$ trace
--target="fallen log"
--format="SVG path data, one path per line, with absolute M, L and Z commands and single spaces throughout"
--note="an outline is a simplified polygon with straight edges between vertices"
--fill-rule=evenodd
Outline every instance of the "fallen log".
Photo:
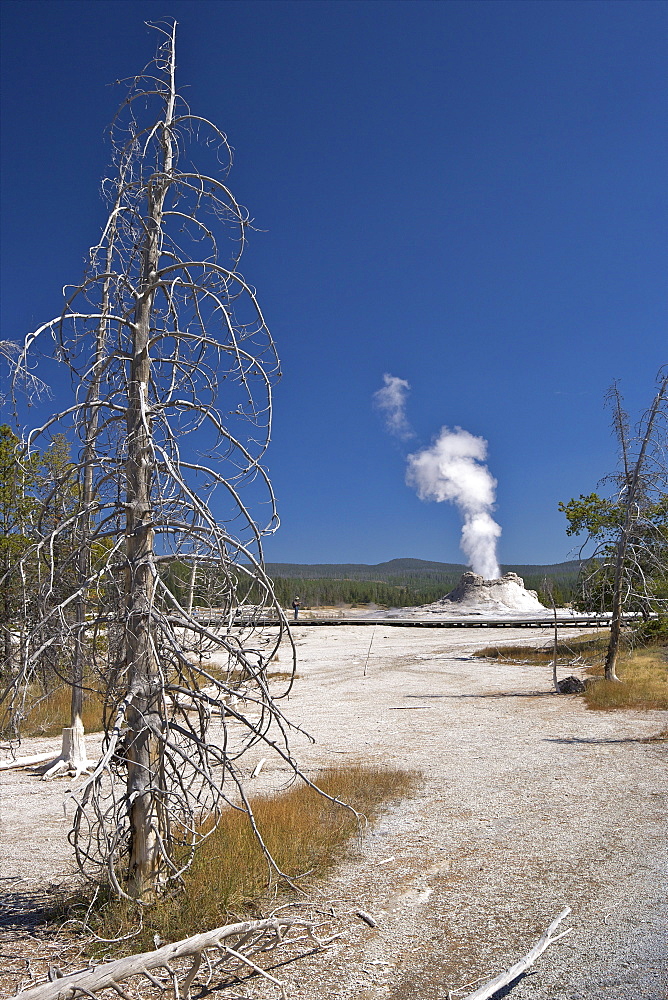
M 51 750 L 49 752 L 7 760 L 0 763 L 0 771 L 12 769 L 17 769 L 35 765 L 54 760 L 59 756 L 57 751 Z
M 477 989 L 472 993 L 466 995 L 462 1000 L 489 1000 L 500 990 L 524 973 L 547 948 L 551 944 L 571 932 L 572 928 L 555 935 L 554 933 L 559 924 L 571 913 L 570 907 L 566 907 L 553 921 L 539 940 L 527 954 L 505 972 Z
M 304 939 L 310 940 L 318 947 L 324 947 L 334 939 L 321 940 L 317 938 L 310 923 L 293 919 L 275 917 L 262 920 L 248 921 L 228 925 L 165 945 L 153 951 L 135 954 L 106 963 L 67 974 L 55 975 L 53 980 L 21 990 L 11 1000 L 70 1000 L 75 997 L 94 996 L 111 989 L 117 995 L 126 995 L 120 984 L 132 977 L 143 976 L 153 986 L 165 987 L 153 974 L 156 970 L 165 969 L 176 997 L 189 1000 L 191 987 L 204 955 L 210 970 L 242 964 L 278 988 L 282 998 L 286 998 L 285 987 L 281 982 L 253 961 L 249 956 L 272 951 L 281 943 L 293 944 Z M 193 958 L 190 968 L 179 976 L 172 963 L 182 958 Z M 290 929 L 305 930 L 305 935 L 285 939 Z M 214 953 L 210 958 L 205 953 L 210 950 Z

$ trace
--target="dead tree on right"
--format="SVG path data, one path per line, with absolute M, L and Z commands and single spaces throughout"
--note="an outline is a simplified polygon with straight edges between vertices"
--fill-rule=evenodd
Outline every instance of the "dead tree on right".
M 603 482 L 614 486 L 608 498 L 594 493 L 559 505 L 569 521 L 568 535 L 586 535 L 581 554 L 588 544 L 593 544 L 593 550 L 585 564 L 583 586 L 586 601 L 610 612 L 610 637 L 605 660 L 605 679 L 619 682 L 616 669 L 626 615 L 631 612 L 642 615 L 645 620 L 665 613 L 668 606 L 668 427 L 668 373 L 664 367 L 657 375 L 655 394 L 651 404 L 633 429 L 624 406 L 619 385 L 615 382 L 609 390 L 606 400 L 612 411 L 612 426 L 619 445 L 619 468 Z

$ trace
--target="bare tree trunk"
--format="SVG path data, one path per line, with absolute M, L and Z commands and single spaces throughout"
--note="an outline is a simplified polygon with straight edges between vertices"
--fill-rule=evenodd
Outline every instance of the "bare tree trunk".
M 638 516 L 647 452 L 653 437 L 654 425 L 668 390 L 668 377 L 664 377 L 647 416 L 647 421 L 637 459 L 632 469 L 628 466 L 628 447 L 625 415 L 622 408 L 620 395 L 616 387 L 612 390 L 615 409 L 615 425 L 622 450 L 624 465 L 624 521 L 619 534 L 616 547 L 610 637 L 605 663 L 604 675 L 606 680 L 616 682 L 620 680 L 616 673 L 616 665 L 621 642 L 625 572 L 634 522 Z
M 127 789 L 132 835 L 128 877 L 128 891 L 134 898 L 144 898 L 157 890 L 159 876 L 160 840 L 166 838 L 160 792 L 161 721 L 165 716 L 162 704 L 163 686 L 152 637 L 152 614 L 157 571 L 155 562 L 152 508 L 152 488 L 156 463 L 152 438 L 149 394 L 151 379 L 150 331 L 161 242 L 163 209 L 172 167 L 172 142 L 171 131 L 174 107 L 175 24 L 172 31 L 170 92 L 166 98 L 165 118 L 162 130 L 163 171 L 149 188 L 139 299 L 135 315 L 134 341 L 128 390 L 126 488 L 127 493 L 126 552 L 129 574 L 126 638 L 132 698 L 128 715 L 129 733 L 127 741 L 128 768 Z
M 126 552 L 128 571 L 126 654 L 129 667 L 132 698 L 128 714 L 129 733 L 127 739 L 128 774 L 127 789 L 132 837 L 129 871 L 129 893 L 138 898 L 143 897 L 157 879 L 159 821 L 155 785 L 158 750 L 156 737 L 160 728 L 162 687 L 151 636 L 151 613 L 154 599 L 155 573 L 151 508 L 151 490 L 154 461 L 151 445 L 147 400 L 150 370 L 148 335 L 152 295 L 148 275 L 155 260 L 155 232 L 149 234 L 145 266 L 146 281 L 143 296 L 138 307 L 134 354 L 130 367 L 129 402 L 127 417 L 128 457 L 126 467 L 127 487 Z
M 4 664 L 5 663 L 8 677 L 12 671 L 12 639 L 11 630 L 8 624 L 3 627 Z M 4 614 L 7 621 L 9 622 L 10 618 L 9 605 L 9 601 L 6 597 L 4 603 L 5 607 Z
M 554 598 L 552 582 L 545 577 L 543 581 L 543 585 L 544 591 L 548 594 L 553 612 L 554 620 L 553 647 L 552 672 L 552 681 L 554 689 L 557 694 L 561 693 L 559 689 L 557 671 L 558 649 L 558 624 L 556 604 Z
M 616 673 L 616 666 L 621 640 L 622 613 L 623 603 L 622 598 L 624 562 L 626 554 L 628 533 L 625 525 L 618 541 L 615 565 L 615 570 L 611 619 L 610 624 L 610 637 L 605 659 L 604 676 L 606 680 L 616 682 L 621 681 Z
M 191 615 L 193 607 L 196 576 L 197 561 L 194 559 L 192 564 L 189 581 L 188 595 L 187 610 L 189 615 Z
M 82 714 L 86 637 L 86 582 L 90 578 L 92 563 L 91 540 L 91 508 L 94 497 L 93 481 L 95 446 L 99 417 L 98 406 L 100 386 L 99 370 L 104 356 L 106 337 L 106 316 L 109 306 L 109 280 L 106 279 L 102 295 L 101 310 L 102 317 L 97 334 L 94 374 L 88 400 L 89 407 L 88 418 L 85 422 L 85 433 L 83 483 L 81 500 L 84 512 L 82 523 L 82 536 L 78 559 L 78 571 L 80 591 L 76 604 L 76 626 L 72 681 L 71 726 L 83 730 Z M 112 265 L 113 237 L 108 250 L 108 270 Z
M 556 693 L 561 693 L 559 688 L 557 672 L 558 648 L 558 622 L 556 606 L 551 586 L 549 592 L 553 611 L 554 619 L 553 653 L 552 670 L 552 676 L 553 686 Z
M 18 369 L 27 369 L 27 354 L 34 339 L 49 330 L 62 346 L 59 356 L 76 378 L 76 402 L 30 432 L 25 446 L 31 454 L 36 439 L 73 414 L 82 447 L 72 467 L 81 489 L 76 508 L 29 548 L 21 564 L 39 558 L 54 581 L 39 619 L 27 629 L 21 665 L 12 679 L 10 713 L 19 723 L 21 706 L 44 660 L 66 652 L 70 659 L 72 725 L 65 731 L 69 754 L 80 744 L 84 682 L 105 697 L 104 741 L 93 773 L 79 786 L 71 836 L 80 870 L 95 880 L 105 870 L 116 894 L 147 900 L 181 875 L 210 831 L 198 825 L 205 815 L 215 822 L 225 801 L 224 782 L 241 783 L 237 760 L 250 745 L 264 741 L 299 771 L 285 747 L 287 723 L 267 685 L 267 666 L 286 632 L 288 627 L 263 566 L 261 537 L 277 525 L 274 493 L 261 460 L 270 441 L 273 381 L 278 375 L 278 356 L 254 292 L 237 270 L 249 217 L 223 182 L 179 163 L 179 153 L 205 132 L 223 160 L 232 156 L 226 136 L 213 123 L 191 113 L 174 88 L 174 30 L 155 24 L 162 37 L 154 60 L 134 81 L 111 130 L 116 176 L 102 182 L 112 207 L 98 245 L 91 249 L 91 268 L 59 314 L 27 337 Z M 227 728 L 228 702 L 235 693 L 241 675 L 262 717 L 236 710 L 233 721 L 247 733 L 241 746 L 209 741 L 206 730 L 213 715 Z M 266 601 L 277 610 L 281 634 L 258 644 L 256 621 Z M 239 491 L 259 478 L 270 499 L 258 522 Z M 212 624 L 192 616 L 196 587 L 222 609 L 223 619 Z M 157 570 L 173 562 L 193 567 L 185 598 L 179 580 Z M 205 669 L 204 651 L 221 656 L 226 676 L 219 679 Z M 218 232 L 234 224 L 233 251 L 221 259 Z M 255 602 L 240 631 L 234 624 L 236 609 L 251 602 Z M 222 519 L 209 505 L 215 488 L 223 494 Z M 62 541 L 75 544 L 72 559 L 57 561 Z M 215 404 L 225 378 L 224 409 Z M 176 852 L 172 831 L 178 826 L 181 848 Z M 275 725 L 281 732 L 280 747 L 269 732 Z M 206 445 L 191 438 L 206 428 Z M 203 446 L 210 450 L 209 462 L 201 464 Z M 23 596 L 33 596 L 23 576 Z
M 130 365 L 129 402 L 127 413 L 128 457 L 126 467 L 127 500 L 126 551 L 128 570 L 126 653 L 130 671 L 130 688 L 132 699 L 128 715 L 129 734 L 127 740 L 128 771 L 127 790 L 131 821 L 132 841 L 129 868 L 129 893 L 141 899 L 156 881 L 159 856 L 158 845 L 159 820 L 155 783 L 159 752 L 156 737 L 160 729 L 162 688 L 151 635 L 151 613 L 154 599 L 155 573 L 151 508 L 151 491 L 154 463 L 150 434 L 150 416 L 148 412 L 148 391 L 150 376 L 149 333 L 152 298 L 150 275 L 155 269 L 157 254 L 157 230 L 155 226 L 148 231 L 144 263 L 143 292 L 137 309 L 134 354 Z M 150 220 L 157 225 L 158 206 L 154 204 Z
M 61 753 L 57 759 L 41 769 L 43 778 L 47 779 L 61 775 L 78 775 L 89 770 L 83 720 L 84 677 L 87 651 L 86 627 L 87 585 L 92 571 L 91 530 L 92 519 L 91 510 L 94 494 L 95 445 L 99 421 L 100 369 L 103 361 L 107 336 L 107 315 L 109 307 L 109 279 L 105 278 L 101 300 L 101 319 L 96 335 L 96 346 L 92 381 L 87 400 L 87 413 L 84 421 L 83 478 L 80 501 L 83 509 L 79 532 L 77 559 L 77 580 L 79 592 L 75 602 L 75 620 L 71 676 L 70 727 L 63 729 Z M 114 248 L 114 236 L 112 230 L 107 251 L 107 272 L 111 270 Z M 115 221 L 111 228 L 115 231 Z

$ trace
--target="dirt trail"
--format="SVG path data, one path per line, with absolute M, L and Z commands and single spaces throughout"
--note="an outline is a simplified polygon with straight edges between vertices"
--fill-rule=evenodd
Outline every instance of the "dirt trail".
M 492 642 L 547 641 L 550 630 L 399 629 L 391 627 L 298 627 L 299 677 L 284 710 L 316 738 L 314 746 L 298 735 L 294 742 L 297 755 L 309 772 L 344 761 L 368 761 L 414 769 L 423 775 L 415 796 L 391 809 L 366 835 L 362 846 L 320 889 L 320 903 L 335 910 L 334 929 L 345 933 L 333 950 L 280 970 L 295 999 L 354 998 L 368 1000 L 444 1000 L 455 989 L 480 977 L 491 978 L 526 952 L 563 905 L 571 905 L 573 933 L 549 949 L 512 992 L 513 999 L 666 1000 L 668 980 L 666 926 L 668 755 L 665 742 L 641 742 L 666 727 L 666 713 L 590 713 L 579 698 L 550 694 L 550 668 L 470 659 L 470 651 Z M 12 772 L 2 775 L 3 868 L 16 888 L 67 869 L 70 864 L 62 808 L 62 786 Z M 269 759 L 252 789 L 280 786 L 288 775 Z M 379 925 L 371 930 L 354 915 L 359 907 L 372 914 Z M 270 990 L 250 983 L 247 996 L 268 998 Z

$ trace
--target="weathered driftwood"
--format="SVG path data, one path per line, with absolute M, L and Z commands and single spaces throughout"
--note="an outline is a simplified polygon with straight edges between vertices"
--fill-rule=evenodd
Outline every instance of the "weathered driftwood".
M 251 778 L 257 778 L 261 772 L 266 762 L 266 758 L 262 758 L 257 764 L 254 769 L 251 775 Z
M 149 984 L 165 989 L 172 988 L 175 996 L 189 1000 L 190 989 L 204 957 L 208 965 L 210 980 L 214 969 L 231 972 L 233 967 L 243 965 L 277 987 L 282 998 L 286 998 L 285 987 L 281 982 L 254 962 L 251 956 L 272 951 L 281 943 L 291 944 L 307 939 L 318 947 L 325 947 L 333 938 L 321 940 L 315 935 L 313 925 L 309 922 L 277 917 L 231 924 L 169 944 L 150 952 L 136 954 L 55 978 L 51 981 L 21 991 L 11 1000 L 70 1000 L 75 997 L 96 996 L 108 989 L 121 996 L 126 995 L 120 984 L 133 977 L 144 977 Z M 193 958 L 190 968 L 181 973 L 174 970 L 173 962 L 184 958 Z M 169 985 L 160 982 L 152 973 L 161 969 L 165 969 L 169 977 Z M 297 930 L 297 936 L 287 937 L 291 930 Z M 139 996 L 135 982 L 132 993 Z
M 377 922 L 370 914 L 365 911 L 359 909 L 355 911 L 356 916 L 357 916 L 369 926 L 373 928 L 377 927 Z
M 0 771 L 12 769 L 18 769 L 44 763 L 55 759 L 53 750 L 49 752 L 20 757 L 4 761 L 0 763 Z
M 525 972 L 546 949 L 550 945 L 570 932 L 572 928 L 555 935 L 555 931 L 558 926 L 571 912 L 570 907 L 566 907 L 553 921 L 539 940 L 527 954 L 505 972 L 486 984 L 478 988 L 472 993 L 466 995 L 462 1000 L 487 1000 L 500 990 Z

